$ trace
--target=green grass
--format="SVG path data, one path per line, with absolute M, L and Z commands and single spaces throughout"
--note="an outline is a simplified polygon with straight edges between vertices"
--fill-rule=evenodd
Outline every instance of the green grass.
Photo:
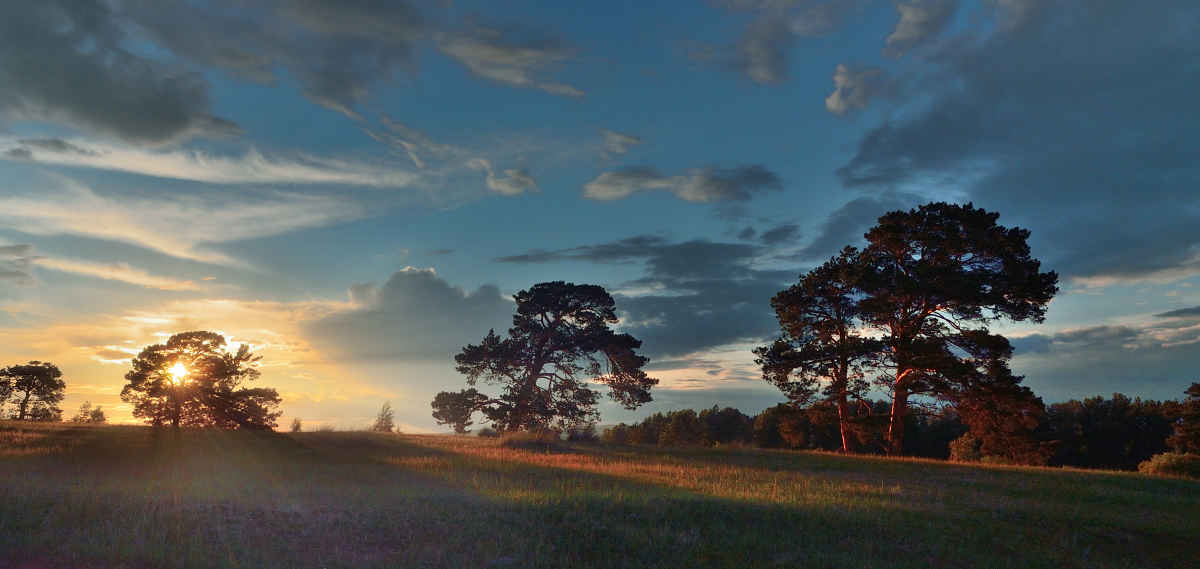
M 1200 482 L 1123 473 L 960 465 L 921 460 L 896 460 L 746 449 L 674 450 L 568 445 L 551 452 L 504 449 L 496 439 L 333 432 L 289 434 L 185 432 L 178 436 L 138 427 L 35 426 L 0 422 L 0 567 L 170 568 L 183 567 L 986 567 L 1195 567 L 1200 523 Z

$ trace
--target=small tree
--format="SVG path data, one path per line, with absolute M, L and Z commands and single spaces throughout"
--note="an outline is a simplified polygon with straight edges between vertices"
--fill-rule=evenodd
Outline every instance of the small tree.
M 292 420 L 290 427 L 290 432 L 294 433 L 298 433 L 302 431 L 302 426 L 301 419 L 297 417 Z
M 452 393 L 439 393 L 433 402 L 433 414 L 439 423 L 454 425 L 456 430 L 464 429 L 473 413 L 482 412 L 496 427 L 511 431 L 526 429 L 568 428 L 596 420 L 599 394 L 589 387 L 590 383 L 608 385 L 610 397 L 628 409 L 634 409 L 651 400 L 650 388 L 658 382 L 642 370 L 648 359 L 636 354 L 641 342 L 628 334 L 616 334 L 608 326 L 618 322 L 612 297 L 601 286 L 572 284 L 558 281 L 538 284 L 515 295 L 516 309 L 512 326 L 504 339 L 491 330 L 480 344 L 465 346 L 455 358 L 457 371 L 465 375 L 469 387 L 474 388 L 479 380 L 502 387 L 502 393 L 497 398 L 484 395 L 473 389 Z
M 1200 454 L 1200 383 L 1192 383 L 1185 393 L 1188 397 L 1184 402 L 1181 416 L 1175 426 L 1174 433 L 1166 442 L 1179 453 L 1185 453 Z
M 31 361 L 27 364 L 10 366 L 0 371 L 0 391 L 9 390 L 15 407 L 11 418 L 18 420 L 29 419 L 47 421 L 55 421 L 61 418 L 61 409 L 56 405 L 64 399 L 65 383 L 61 378 L 62 373 L 57 366 L 49 362 Z
M 850 399 L 861 400 L 868 388 L 863 369 L 874 363 L 882 346 L 879 341 L 863 337 L 857 333 L 859 311 L 861 264 L 857 250 L 847 246 L 841 253 L 821 266 L 802 276 L 799 283 L 777 294 L 771 301 L 784 334 L 772 344 L 754 350 L 764 378 L 778 387 L 795 406 L 807 405 L 818 391 L 823 398 L 836 404 L 843 452 L 854 451 L 851 423 Z
M 85 401 L 80 407 L 78 412 L 71 420 L 72 422 L 79 423 L 102 424 L 106 422 L 106 417 L 101 406 L 92 407 L 91 401 Z
M 125 376 L 128 382 L 121 392 L 122 400 L 133 404 L 133 414 L 157 427 L 169 424 L 176 429 L 186 426 L 268 430 L 274 428 L 281 412 L 277 408 L 281 400 L 276 390 L 269 388 L 250 388 L 243 385 L 260 377 L 258 366 L 261 357 L 251 353 L 248 345 L 243 344 L 234 352 L 227 351 L 225 338 L 220 334 L 204 331 L 193 331 L 173 335 L 165 343 L 148 346 L 132 361 L 132 369 Z
M 394 429 L 394 413 L 389 401 L 385 402 L 382 406 L 371 428 L 372 431 L 377 432 L 391 433 Z

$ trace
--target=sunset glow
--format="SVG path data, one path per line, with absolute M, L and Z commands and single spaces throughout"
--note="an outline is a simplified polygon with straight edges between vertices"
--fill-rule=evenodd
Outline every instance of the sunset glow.
M 167 370 L 170 375 L 171 375 L 173 383 L 178 384 L 183 382 L 188 374 L 187 368 L 180 362 L 177 362 Z

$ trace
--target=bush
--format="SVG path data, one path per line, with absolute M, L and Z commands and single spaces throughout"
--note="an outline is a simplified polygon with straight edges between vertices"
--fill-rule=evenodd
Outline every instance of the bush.
M 950 442 L 950 451 L 949 460 L 959 462 L 979 462 L 984 458 L 981 449 L 981 441 L 969 432 Z
M 1140 463 L 1138 467 L 1139 472 L 1146 474 L 1186 477 L 1200 479 L 1200 454 L 1168 453 L 1161 453 L 1153 456 L 1148 460 Z
M 543 430 L 535 432 L 521 431 L 504 433 L 501 438 L 500 446 L 509 449 L 542 452 L 553 452 L 561 449 L 561 435 L 558 431 L 550 430 Z
M 480 429 L 476 432 L 476 436 L 484 438 L 495 438 L 501 435 L 494 429 L 485 427 Z
M 607 444 L 620 445 L 630 444 L 631 434 L 631 427 L 623 423 L 621 423 L 605 429 L 602 435 L 603 442 Z
M 567 434 L 567 440 L 571 442 L 596 443 L 600 440 L 594 424 L 587 424 L 568 429 Z

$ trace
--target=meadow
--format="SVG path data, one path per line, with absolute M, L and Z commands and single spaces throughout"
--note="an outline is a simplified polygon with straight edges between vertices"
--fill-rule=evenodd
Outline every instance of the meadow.
M 739 448 L 671 449 L 565 444 L 546 449 L 505 449 L 497 439 L 353 432 L 273 433 L 204 431 L 155 432 L 145 427 L 0 422 L 0 567 L 160 568 L 509 567 L 898 567 L 1195 567 L 1200 553 L 1200 482 L 1127 473 L 955 464 L 942 462 Z

